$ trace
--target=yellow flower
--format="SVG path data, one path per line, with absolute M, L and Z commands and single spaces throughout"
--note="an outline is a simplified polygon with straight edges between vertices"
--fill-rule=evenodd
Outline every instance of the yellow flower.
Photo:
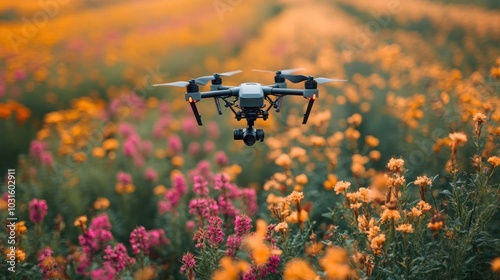
M 156 272 L 154 268 L 150 266 L 146 266 L 137 270 L 134 274 L 134 280 L 147 280 L 156 279 Z
M 335 184 L 334 189 L 337 195 L 341 193 L 342 192 L 344 192 L 350 187 L 351 183 L 344 181 L 340 181 Z
M 403 224 L 399 225 L 396 229 L 398 231 L 405 233 L 413 233 L 414 231 L 412 224 Z
M 283 280 L 312 280 L 319 279 L 319 277 L 316 273 L 313 268 L 308 262 L 304 260 L 299 258 L 295 258 L 286 263 L 284 269 Z
M 322 250 L 324 246 L 322 242 L 314 242 L 310 244 L 306 244 L 305 251 L 308 256 L 315 256 L 322 252 Z
M 314 135 L 310 137 L 310 141 L 314 147 L 320 147 L 325 145 L 326 143 L 326 139 L 324 137 L 318 136 L 314 136 Z
M 489 157 L 487 161 L 494 167 L 496 167 L 500 166 L 500 157 L 496 156 L 491 156 L 493 157 Z
M 104 210 L 108 208 L 110 204 L 110 201 L 106 198 L 102 197 L 98 197 L 94 203 L 93 205 L 95 209 L 100 210 Z
M 26 255 L 24 251 L 20 249 L 16 249 L 15 251 L 16 259 L 18 262 L 21 262 L 26 260 Z

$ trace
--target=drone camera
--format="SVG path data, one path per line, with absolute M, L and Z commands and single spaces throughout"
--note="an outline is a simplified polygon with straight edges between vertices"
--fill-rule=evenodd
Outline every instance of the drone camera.
M 244 145 L 251 146 L 253 145 L 257 142 L 255 141 L 259 141 L 263 142 L 264 140 L 264 133 L 263 129 L 257 129 L 248 127 L 244 129 L 234 129 L 233 132 L 234 136 L 234 140 L 242 140 L 246 144 Z

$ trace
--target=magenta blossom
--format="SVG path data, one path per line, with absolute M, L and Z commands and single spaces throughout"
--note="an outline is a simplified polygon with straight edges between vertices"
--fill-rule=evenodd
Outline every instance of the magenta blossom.
M 209 218 L 206 234 L 206 239 L 207 237 L 210 246 L 214 247 L 218 247 L 220 243 L 224 240 L 224 233 L 221 227 L 222 223 L 222 221 L 220 217 L 216 216 L 213 216 Z
M 95 269 L 90 272 L 90 278 L 93 280 L 100 280 L 115 279 L 116 271 L 108 262 L 105 262 L 103 266 L 103 267 Z
M 30 220 L 35 223 L 39 223 L 43 221 L 44 218 L 47 214 L 48 207 L 46 201 L 44 200 L 39 200 L 35 198 L 29 202 L 29 212 Z
M 217 151 L 215 155 L 215 162 L 220 166 L 224 166 L 228 164 L 228 158 L 224 152 L 222 151 Z
M 163 245 L 166 245 L 170 243 L 168 239 L 167 239 L 165 235 L 165 231 L 162 229 L 154 229 L 148 231 L 149 247 L 159 247 Z
M 147 255 L 149 254 L 149 244 L 150 246 L 149 240 L 149 236 L 147 232 L 143 226 L 139 226 L 132 231 L 130 235 L 130 241 L 134 254 L 138 254 L 143 253 Z
M 118 183 L 120 183 L 124 185 L 131 184 L 132 182 L 132 175 L 128 173 L 120 171 L 117 174 L 117 179 Z
M 125 267 L 134 263 L 135 263 L 135 259 L 128 256 L 126 247 L 121 243 L 119 243 L 115 245 L 114 249 L 113 249 L 108 245 L 104 252 L 105 253 L 103 257 L 106 261 L 105 263 L 109 264 L 110 266 L 118 272 L 121 272 Z
M 108 231 L 111 230 L 111 223 L 110 223 L 108 215 L 105 213 L 103 213 L 99 215 L 92 218 L 89 228 L 90 229 L 99 230 L 97 229 L 106 230 Z
M 144 175 L 146 179 L 147 180 L 153 182 L 157 180 L 158 179 L 158 175 L 156 171 L 152 168 L 147 168 L 145 171 Z

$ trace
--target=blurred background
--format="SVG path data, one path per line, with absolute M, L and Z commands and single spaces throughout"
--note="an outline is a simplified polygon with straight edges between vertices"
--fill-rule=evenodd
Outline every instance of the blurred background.
M 237 84 L 245 81 L 272 82 L 272 74 L 254 73 L 251 69 L 273 70 L 303 66 L 308 74 L 349 79 L 348 83 L 331 85 L 322 95 L 332 110 L 344 110 L 346 115 L 359 110 L 389 113 L 384 107 L 388 92 L 403 96 L 415 93 L 428 94 L 432 85 L 426 77 L 442 70 L 455 69 L 465 78 L 476 71 L 486 77 L 490 73 L 500 52 L 500 4 L 496 1 L 412 1 L 408 3 L 399 0 L 353 1 L 229 1 L 225 0 L 205 1 L 143 1 L 49 0 L 44 2 L 32 1 L 4 1 L 0 6 L 0 68 L 0 90 L 1 168 L 14 167 L 20 154 L 27 152 L 29 142 L 43 126 L 44 117 L 49 112 L 68 108 L 74 99 L 80 97 L 108 100 L 119 95 L 133 92 L 142 98 L 155 97 L 175 105 L 176 110 L 184 107 L 182 89 L 154 88 L 150 84 L 186 79 L 217 72 L 241 69 L 245 73 L 226 79 L 227 83 Z M 227 124 L 232 118 L 229 113 L 217 118 L 212 104 L 201 111 L 204 118 Z M 388 127 L 386 117 L 377 115 L 366 128 L 370 133 Z

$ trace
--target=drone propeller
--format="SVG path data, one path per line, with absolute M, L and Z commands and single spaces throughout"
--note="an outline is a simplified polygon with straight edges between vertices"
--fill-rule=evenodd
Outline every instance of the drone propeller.
M 184 87 L 189 84 L 189 82 L 183 81 L 179 81 L 175 82 L 159 84 L 154 84 L 151 86 L 169 86 Z
M 290 74 L 296 72 L 296 71 L 305 70 L 305 68 L 294 68 L 290 69 L 287 69 L 274 71 L 266 70 L 252 69 L 252 71 L 256 72 L 260 72 L 273 73 L 279 75 L 286 74 Z
M 197 84 L 204 85 L 208 82 L 215 79 L 219 76 L 231 76 L 238 73 L 243 72 L 240 70 L 236 70 L 234 71 L 227 72 L 221 73 L 216 73 L 212 75 L 204 76 L 196 78 L 195 80 Z
M 293 75 L 285 74 L 281 76 L 287 79 L 293 83 L 297 83 L 308 80 L 308 79 L 312 79 L 314 78 L 310 76 L 298 75 Z M 317 82 L 315 83 L 321 84 L 329 82 L 343 82 L 348 80 L 338 79 L 334 79 L 322 77 L 319 77 L 313 80 Z
M 219 76 L 231 76 L 238 73 L 243 72 L 240 70 L 235 70 L 237 71 L 233 71 L 221 73 L 216 73 L 212 75 L 199 77 L 193 80 L 196 84 L 200 85 L 204 85 L 208 82 L 215 79 Z M 153 86 L 167 86 L 184 87 L 190 83 L 187 81 L 178 81 L 176 82 L 167 83 L 159 84 L 153 84 Z

